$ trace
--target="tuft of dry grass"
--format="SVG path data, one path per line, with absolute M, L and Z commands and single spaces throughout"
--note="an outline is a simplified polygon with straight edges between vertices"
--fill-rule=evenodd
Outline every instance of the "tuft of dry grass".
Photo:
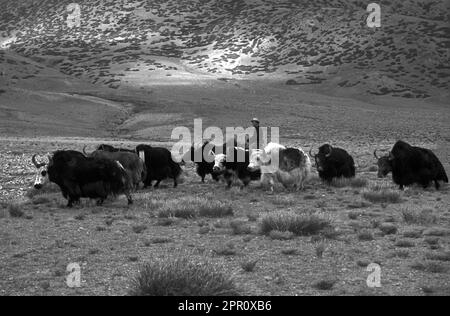
M 367 200 L 372 203 L 383 204 L 395 204 L 402 203 L 403 201 L 399 192 L 388 187 L 382 186 L 374 186 L 368 189 L 363 192 L 363 197 Z
M 143 232 L 147 229 L 147 226 L 143 225 L 137 225 L 132 227 L 133 232 L 137 234 L 141 234 Z
M 363 188 L 368 186 L 369 182 L 367 179 L 361 178 L 334 178 L 330 185 L 333 187 L 340 188 L 348 187 L 355 188 Z
M 48 197 L 40 195 L 41 196 L 36 196 L 32 198 L 32 204 L 35 205 L 40 205 L 49 204 L 51 201 Z
M 288 231 L 282 231 L 274 230 L 269 233 L 269 237 L 273 240 L 280 240 L 284 241 L 293 239 L 294 238 L 294 234 L 292 232 Z
M 437 223 L 439 218 L 435 215 L 433 210 L 414 210 L 404 209 L 406 210 L 402 210 L 402 212 L 403 220 L 408 224 L 429 225 L 433 225 Z
M 414 242 L 407 240 L 398 240 L 395 244 L 396 247 L 403 248 L 412 248 L 416 246 Z
M 242 269 L 246 272 L 253 272 L 255 269 L 258 262 L 258 260 L 247 260 L 241 264 Z
M 322 231 L 332 226 L 329 220 L 317 215 L 312 214 L 310 215 L 300 215 L 294 212 L 281 211 L 267 215 L 262 219 L 260 233 L 268 236 L 273 231 L 290 232 L 297 236 L 308 236 L 318 234 Z
M 432 273 L 437 273 L 442 274 L 440 273 L 445 273 L 448 271 L 448 267 L 442 264 L 442 263 L 430 261 L 415 261 L 411 266 L 412 269 L 425 272 Z
M 438 253 L 427 253 L 425 257 L 427 258 L 425 259 L 437 261 L 450 262 L 450 252 L 440 252 Z
M 397 226 L 393 225 L 395 224 L 387 223 L 381 223 L 383 224 L 379 224 L 378 227 L 381 231 L 383 234 L 388 235 L 392 235 L 397 234 L 398 230 Z
M 425 236 L 440 237 L 449 236 L 450 234 L 450 230 L 445 228 L 434 227 L 436 228 L 431 228 L 424 231 L 423 234 Z
M 10 216 L 14 218 L 20 218 L 24 217 L 25 213 L 23 211 L 21 207 L 21 205 L 14 203 L 12 204 L 10 204 L 7 209 Z
M 357 237 L 359 241 L 372 241 L 374 240 L 374 236 L 373 236 L 372 232 L 368 231 L 369 230 L 365 230 L 360 232 L 359 232 Z
M 337 282 L 337 280 L 331 278 L 327 278 L 317 282 L 313 285 L 316 289 L 324 291 L 328 291 L 332 290 L 334 286 Z
M 233 235 L 247 235 L 252 233 L 252 230 L 250 226 L 246 222 L 239 220 L 234 220 L 229 223 Z
M 298 250 L 294 248 L 289 248 L 281 250 L 281 253 L 284 255 L 291 256 L 296 255 L 298 254 Z
M 227 274 L 223 272 L 223 267 L 217 265 L 209 261 L 198 261 L 186 255 L 182 255 L 174 258 L 168 257 L 150 262 L 142 266 L 139 273 L 132 279 L 129 294 L 133 296 L 237 296 L 241 294 L 231 278 Z
M 173 217 L 187 219 L 192 219 L 198 217 L 202 217 L 217 218 L 233 216 L 234 214 L 232 206 L 230 204 L 215 200 L 198 197 L 194 197 L 190 198 L 183 198 L 165 201 L 160 205 L 156 207 L 159 208 L 158 218 L 166 218 Z
M 233 256 L 237 254 L 234 244 L 230 243 L 227 244 L 219 247 L 213 250 L 216 255 L 223 256 Z

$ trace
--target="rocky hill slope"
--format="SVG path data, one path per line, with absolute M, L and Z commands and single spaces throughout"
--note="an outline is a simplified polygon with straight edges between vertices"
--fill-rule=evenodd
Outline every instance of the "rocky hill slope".
M 221 78 L 286 80 L 290 84 L 324 84 L 331 87 L 352 89 L 373 95 L 389 95 L 413 98 L 426 98 L 449 90 L 450 5 L 448 0 L 408 0 L 404 1 L 390 0 L 380 1 L 382 12 L 382 27 L 373 29 L 367 26 L 367 1 L 357 0 L 154 0 L 79 0 L 80 26 L 69 27 L 67 19 L 76 12 L 66 7 L 75 0 L 24 0 L 18 1 L 0 0 L 0 43 L 1 47 L 72 76 L 114 88 L 130 85 L 136 86 L 172 80 L 191 80 L 199 78 Z M 2 70 L 3 76 L 8 76 L 7 71 Z M 4 57 L 0 64 L 6 64 Z

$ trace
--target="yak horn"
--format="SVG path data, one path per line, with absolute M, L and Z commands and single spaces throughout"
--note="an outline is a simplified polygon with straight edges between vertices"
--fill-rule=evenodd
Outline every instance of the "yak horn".
M 36 154 L 32 156 L 32 162 L 35 166 L 38 169 L 46 165 L 46 163 L 38 163 L 36 159 L 37 154 Z
M 378 151 L 379 150 L 375 150 L 374 153 L 375 158 L 378 160 L 380 159 L 377 153 Z
M 86 144 L 83 148 L 83 153 L 85 156 L 89 156 L 88 155 L 86 151 L 87 146 Z

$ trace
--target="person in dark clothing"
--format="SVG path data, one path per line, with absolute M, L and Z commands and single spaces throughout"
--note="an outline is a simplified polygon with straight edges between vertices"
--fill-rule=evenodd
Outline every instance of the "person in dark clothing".
M 258 118 L 253 118 L 251 122 L 253 127 L 255 128 L 255 132 L 254 136 L 250 139 L 249 138 L 249 142 L 251 141 L 253 145 L 253 147 L 256 143 L 256 148 L 254 149 L 261 149 L 261 138 L 260 140 L 261 133 L 260 122 Z

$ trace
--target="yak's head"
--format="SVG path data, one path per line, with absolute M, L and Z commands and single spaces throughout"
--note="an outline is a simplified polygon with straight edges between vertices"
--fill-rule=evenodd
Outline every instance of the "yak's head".
M 333 151 L 333 147 L 331 145 L 328 144 L 321 146 L 318 153 L 314 155 L 311 148 L 310 153 L 310 157 L 314 157 L 316 165 L 317 170 L 320 172 L 324 171 L 326 167 L 327 161 L 331 156 Z
M 378 170 L 378 178 L 385 178 L 391 171 L 392 173 L 392 161 L 394 158 L 392 152 L 387 155 L 380 157 L 378 156 L 377 151 L 376 152 L 375 150 L 374 155 L 377 160 Z
M 39 163 L 36 159 L 37 155 L 33 155 L 32 159 L 32 163 L 33 163 L 37 170 L 37 171 L 34 183 L 34 188 L 40 190 L 38 189 L 42 189 L 45 184 L 49 181 L 48 172 L 48 167 L 51 165 L 52 159 L 49 155 L 46 159 L 46 161 L 40 162 Z
M 271 162 L 271 157 L 263 150 L 255 149 L 257 150 L 253 150 L 250 156 L 250 162 L 248 166 L 248 170 L 252 172 L 260 170 L 261 168 L 270 164 Z
M 225 170 L 226 156 L 225 154 L 219 154 L 215 155 L 214 165 L 213 170 L 215 173 L 219 173 L 224 171 Z

